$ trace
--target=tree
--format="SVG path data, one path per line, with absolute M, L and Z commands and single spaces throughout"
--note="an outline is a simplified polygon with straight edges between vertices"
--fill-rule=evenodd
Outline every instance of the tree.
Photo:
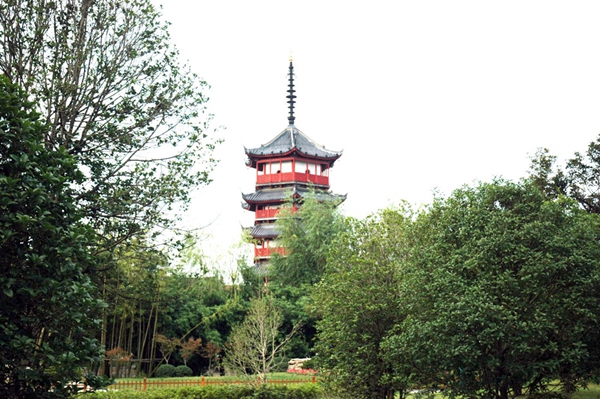
M 282 315 L 275 306 L 272 297 L 266 295 L 261 298 L 251 300 L 249 312 L 242 323 L 234 326 L 226 344 L 226 353 L 223 363 L 227 372 L 248 377 L 258 377 L 262 383 L 267 383 L 266 377 L 276 364 L 276 360 L 283 352 L 286 345 L 297 331 L 299 325 L 295 326 L 291 333 L 282 338 L 279 333 L 282 325 Z
M 285 255 L 274 254 L 271 259 L 273 279 L 285 285 L 301 286 L 305 284 L 314 284 L 319 280 L 325 269 L 328 251 L 335 237 L 343 228 L 343 218 L 337 209 L 338 203 L 332 199 L 320 200 L 315 192 L 303 199 L 300 209 L 294 212 L 291 203 L 280 212 L 277 224 L 279 230 L 278 243 L 285 248 Z
M 404 375 L 394 375 L 392 364 L 388 362 L 381 344 L 404 319 L 405 312 L 401 304 L 401 285 L 404 266 L 409 248 L 407 231 L 411 223 L 410 212 L 388 209 L 362 220 L 349 219 L 345 230 L 332 245 L 328 258 L 327 270 L 321 282 L 317 284 L 313 296 L 313 307 L 320 319 L 317 323 L 316 363 L 322 373 L 326 375 L 335 388 L 353 398 L 394 398 L 395 392 L 400 391 L 401 395 L 406 392 L 407 380 Z
M 91 233 L 82 223 L 82 216 L 75 205 L 72 188 L 83 181 L 72 156 L 62 147 L 47 149 L 43 142 L 47 129 L 33 109 L 33 104 L 25 100 L 25 93 L 0 74 L 0 254 L 0 371 L 0 396 L 10 398 L 37 397 L 63 397 L 66 383 L 79 380 L 82 376 L 81 367 L 97 360 L 102 353 L 99 343 L 88 335 L 89 329 L 100 327 L 96 318 L 102 304 L 93 297 L 94 287 L 83 271 L 93 265 L 94 260 L 87 250 Z
M 183 342 L 181 345 L 181 356 L 184 362 L 184 365 L 187 366 L 187 362 L 191 359 L 192 356 L 200 352 L 202 345 L 202 341 L 200 338 L 196 339 L 190 336 L 187 341 Z
M 568 195 L 568 182 L 564 172 L 556 167 L 556 156 L 550 154 L 549 150 L 545 148 L 537 149 L 535 154 L 531 157 L 531 161 L 528 179 L 549 198 L 555 199 L 560 195 Z
M 5 0 L 0 5 L 0 70 L 14 83 L 20 84 L 41 113 L 49 127 L 44 136 L 45 148 L 65 148 L 74 158 L 85 175 L 85 181 L 73 187 L 75 197 L 85 213 L 86 219 L 99 236 L 97 253 L 105 249 L 110 253 L 119 244 L 137 235 L 152 235 L 173 227 L 176 219 L 176 206 L 187 204 L 191 188 L 210 182 L 208 175 L 216 161 L 210 156 L 217 141 L 206 134 L 210 117 L 205 115 L 206 84 L 186 67 L 179 65 L 178 52 L 171 44 L 166 24 L 150 0 L 108 1 L 40 0 Z
M 205 346 L 200 349 L 200 353 L 202 357 L 208 359 L 209 363 L 207 373 L 209 375 L 213 375 L 213 365 L 212 363 L 213 359 L 217 360 L 220 353 L 221 353 L 222 349 L 219 345 L 213 342 L 208 342 Z
M 549 149 L 539 149 L 531 159 L 530 169 L 528 178 L 550 198 L 557 198 L 560 194 L 569 196 L 577 201 L 587 212 L 600 214 L 600 182 L 598 178 L 600 174 L 600 135 L 596 140 L 590 143 L 585 153 L 576 152 L 573 158 L 567 161 L 564 170 L 556 166 L 556 156 L 550 154 Z
M 162 334 L 158 334 L 155 336 L 155 340 L 158 344 L 163 355 L 163 359 L 165 360 L 166 364 L 169 364 L 169 360 L 173 352 L 181 345 L 181 341 L 177 338 L 169 338 Z
M 575 153 L 575 157 L 567 162 L 566 171 L 568 178 L 568 195 L 578 201 L 584 209 L 591 213 L 600 214 L 600 135 L 595 141 L 590 143 L 587 150 L 583 156 L 580 152 Z
M 510 392 L 517 396 L 524 387 L 529 393 L 544 390 L 550 380 L 559 379 L 567 396 L 575 389 L 575 385 L 598 371 L 597 327 L 599 311 L 600 232 L 597 217 L 582 210 L 575 201 L 561 196 L 551 201 L 535 186 L 529 182 L 513 183 L 500 180 L 456 190 L 448 199 L 438 198 L 431 207 L 417 218 L 414 233 L 419 238 L 410 259 L 405 293 L 408 316 L 397 333 L 384 343 L 392 362 L 400 367 L 410 367 L 423 384 L 444 384 L 451 395 L 507 399 Z

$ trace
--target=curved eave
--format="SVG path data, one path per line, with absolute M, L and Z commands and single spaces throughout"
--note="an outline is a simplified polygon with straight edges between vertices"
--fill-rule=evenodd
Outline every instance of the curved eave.
M 294 188 L 264 189 L 248 194 L 242 194 L 243 200 L 250 204 L 272 203 L 277 202 L 284 202 L 290 198 L 300 195 L 296 187 L 292 187 Z
M 295 147 L 290 150 L 285 152 L 281 152 L 264 154 L 258 154 L 250 152 L 249 150 L 245 148 L 245 152 L 248 158 L 246 165 L 253 168 L 256 168 L 256 165 L 259 160 L 283 158 L 297 156 L 307 159 L 315 160 L 317 161 L 326 162 L 331 168 L 337 159 L 338 159 L 343 155 L 343 151 L 338 152 L 331 156 L 319 156 L 318 154 L 307 152 L 305 152 Z
M 280 232 L 276 228 L 274 224 L 270 223 L 271 224 L 259 224 L 252 227 L 248 229 L 251 236 L 256 239 L 272 238 L 273 239 L 278 237 Z
M 310 195 L 313 191 L 309 189 L 294 187 L 295 188 L 275 189 L 264 189 L 248 194 L 242 194 L 242 197 L 246 204 L 242 204 L 243 209 L 253 210 L 257 204 L 265 204 L 282 203 L 292 197 L 303 198 L 307 195 Z M 314 190 L 315 196 L 318 201 L 335 201 L 341 203 L 345 201 L 348 195 L 335 194 L 327 191 Z
M 255 166 L 257 160 L 288 156 L 292 156 L 295 152 L 300 156 L 327 162 L 332 165 L 334 161 L 342 155 L 343 151 L 333 151 L 318 143 L 311 139 L 294 125 L 290 124 L 289 126 L 267 143 L 255 148 L 244 148 L 245 152 L 249 159 L 248 166 Z

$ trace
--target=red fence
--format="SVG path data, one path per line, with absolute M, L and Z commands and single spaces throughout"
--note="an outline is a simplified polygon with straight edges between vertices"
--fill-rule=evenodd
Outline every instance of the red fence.
M 157 380 L 144 378 L 143 380 L 117 381 L 116 383 L 109 386 L 107 390 L 131 390 L 146 391 L 147 389 L 164 388 L 175 388 L 195 386 L 198 387 L 212 386 L 249 384 L 248 380 L 207 379 L 204 377 L 186 380 L 182 379 L 165 379 Z M 315 375 L 305 379 L 268 379 L 268 384 L 279 385 L 288 385 L 312 383 L 317 383 Z M 258 384 L 260 385 L 261 382 L 259 377 Z

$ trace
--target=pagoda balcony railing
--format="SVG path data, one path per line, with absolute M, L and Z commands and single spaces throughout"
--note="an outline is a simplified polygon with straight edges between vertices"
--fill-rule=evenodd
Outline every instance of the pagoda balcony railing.
M 270 209 L 256 210 L 256 213 L 255 218 L 258 219 L 274 219 L 278 217 L 279 213 L 283 208 L 278 208 L 274 209 Z M 297 211 L 299 208 L 297 204 L 294 204 L 292 211 L 293 213 Z
M 285 255 L 285 249 L 282 247 L 279 247 L 275 248 L 255 248 L 254 255 L 255 258 L 267 258 L 271 257 L 273 253 L 278 253 L 282 255 Z
M 278 213 L 279 213 L 280 209 L 269 209 L 267 210 L 257 210 L 255 215 L 256 219 L 269 219 L 276 218 Z
M 285 173 L 279 173 L 271 174 L 257 175 L 257 184 L 266 184 L 288 182 L 296 182 L 311 183 L 319 185 L 329 185 L 329 176 L 324 176 L 316 175 L 308 173 L 292 172 Z

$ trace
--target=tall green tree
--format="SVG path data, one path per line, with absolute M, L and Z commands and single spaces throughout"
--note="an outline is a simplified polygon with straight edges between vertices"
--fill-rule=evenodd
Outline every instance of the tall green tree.
M 591 213 L 600 214 L 600 135 L 595 141 L 591 142 L 585 152 L 576 152 L 573 157 L 567 161 L 563 169 L 557 165 L 557 158 L 547 149 L 539 149 L 531 159 L 530 169 L 528 178 L 550 198 L 557 198 L 560 194 L 569 196 L 577 201 L 587 211 Z
M 331 248 L 328 259 L 327 270 L 322 280 L 316 286 L 313 296 L 313 308 L 320 318 L 317 324 L 317 341 L 314 350 L 318 367 L 340 393 L 352 398 L 394 398 L 397 392 L 402 396 L 406 393 L 408 377 L 395 373 L 392 364 L 386 359 L 385 350 L 380 346 L 387 336 L 401 323 L 405 316 L 401 298 L 402 294 L 401 285 L 408 251 L 410 247 L 408 231 L 411 224 L 410 212 L 388 209 L 362 220 L 349 219 L 345 231 L 338 236 Z
M 563 385 L 565 394 L 570 395 L 577 384 L 598 370 L 597 322 L 600 311 L 600 233 L 597 216 L 586 212 L 574 201 L 565 197 L 550 199 L 532 183 L 512 183 L 501 180 L 458 189 L 448 199 L 438 198 L 429 209 L 417 218 L 414 235 L 419 237 L 411 257 L 405 294 L 408 316 L 398 333 L 390 337 L 385 344 L 392 362 L 412 368 L 422 384 L 444 384 L 450 394 L 471 397 L 508 399 L 509 394 L 519 395 L 523 388 L 530 393 L 544 390 L 550 380 L 559 379 Z
M 102 353 L 99 343 L 88 335 L 89 329 L 99 329 L 98 310 L 102 304 L 93 297 L 94 287 L 84 270 L 93 265 L 94 260 L 87 251 L 91 235 L 74 203 L 73 188 L 84 180 L 73 157 L 62 147 L 48 149 L 44 144 L 44 137 L 48 130 L 34 110 L 33 104 L 25 100 L 25 93 L 0 74 L 0 334 L 0 396 L 7 398 L 46 397 L 67 397 L 64 388 L 67 383 L 81 379 L 81 367 L 90 365 Z
M 556 166 L 557 157 L 551 154 L 547 148 L 539 148 L 536 152 L 530 159 L 531 162 L 528 174 L 528 179 L 549 198 L 555 199 L 560 195 L 568 195 L 568 181 L 564 171 Z
M 274 254 L 271 259 L 271 267 L 269 271 L 270 289 L 278 308 L 282 311 L 284 319 L 283 328 L 289 333 L 296 324 L 302 325 L 302 333 L 296 334 L 289 346 L 290 356 L 301 357 L 309 357 L 314 343 L 316 319 L 308 311 L 307 306 L 310 302 L 310 295 L 313 285 L 319 281 L 325 271 L 327 263 L 327 255 L 336 237 L 345 227 L 344 218 L 337 208 L 339 204 L 336 199 L 321 195 L 316 191 L 303 198 L 299 208 L 295 212 L 292 200 L 280 213 L 277 225 L 280 232 L 277 241 L 279 245 L 285 248 L 285 255 Z
M 0 70 L 14 83 L 21 85 L 31 100 L 35 103 L 49 127 L 44 136 L 45 148 L 64 148 L 73 156 L 86 178 L 84 183 L 73 187 L 75 196 L 86 215 L 86 220 L 99 235 L 100 250 L 111 250 L 117 245 L 139 234 L 147 236 L 174 227 L 178 206 L 187 204 L 191 189 L 210 181 L 208 175 L 215 162 L 211 155 L 217 140 L 208 133 L 210 116 L 206 114 L 206 83 L 179 62 L 179 53 L 170 42 L 168 26 L 150 0 L 107 1 L 43 0 L 5 0 L 0 5 Z
M 332 199 L 323 200 L 313 193 L 302 200 L 301 206 L 295 212 L 291 202 L 280 213 L 277 225 L 279 231 L 278 242 L 286 250 L 285 255 L 274 254 L 271 261 L 272 268 L 270 272 L 276 281 L 285 285 L 300 286 L 304 284 L 313 284 L 319 281 L 325 269 L 327 261 L 327 255 L 331 245 L 336 236 L 343 228 L 343 218 L 337 209 L 339 203 Z
M 566 167 L 566 171 L 568 182 L 568 195 L 578 201 L 584 209 L 591 213 L 600 214 L 600 135 L 596 140 L 590 143 L 585 153 L 576 152 L 573 158 L 568 161 Z

